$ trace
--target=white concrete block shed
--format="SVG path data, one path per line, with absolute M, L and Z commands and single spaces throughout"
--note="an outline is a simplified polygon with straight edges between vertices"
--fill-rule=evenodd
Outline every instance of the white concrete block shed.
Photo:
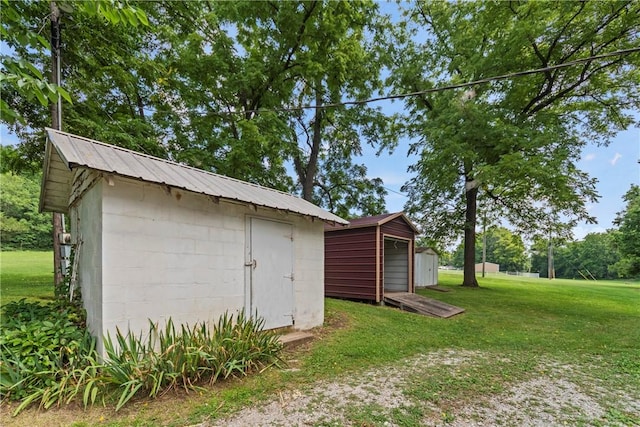
M 171 317 L 175 324 L 216 321 L 225 312 L 236 313 L 242 310 L 264 317 L 268 329 L 291 326 L 297 329 L 308 329 L 322 324 L 324 311 L 324 223 L 347 224 L 345 220 L 295 196 L 59 131 L 47 129 L 47 141 L 39 210 L 66 213 L 70 219 L 72 243 L 76 244 L 78 261 L 77 279 L 87 313 L 87 323 L 102 352 L 103 336 L 118 329 L 137 333 L 148 331 L 149 319 L 162 325 Z

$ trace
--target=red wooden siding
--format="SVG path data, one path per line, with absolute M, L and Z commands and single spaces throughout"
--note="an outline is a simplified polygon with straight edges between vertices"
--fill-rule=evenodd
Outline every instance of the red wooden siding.
M 372 300 L 376 301 L 376 271 L 375 266 L 376 258 L 376 227 L 365 227 L 367 228 L 349 229 L 329 232 L 325 232 L 325 295 L 335 297 Z
M 374 217 L 359 218 L 352 221 L 349 227 L 325 227 L 325 296 L 365 300 L 380 302 L 384 296 L 383 284 L 384 270 L 384 237 L 399 238 L 408 240 L 409 291 L 413 292 L 413 265 L 415 229 L 402 214 L 387 214 Z
M 413 240 L 415 236 L 414 231 L 401 216 L 394 219 L 381 225 L 381 229 L 382 233 L 411 240 Z

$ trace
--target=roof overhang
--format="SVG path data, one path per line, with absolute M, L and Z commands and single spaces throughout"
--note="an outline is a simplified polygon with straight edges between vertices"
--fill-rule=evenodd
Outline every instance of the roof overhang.
M 216 200 L 220 199 L 257 206 L 319 219 L 326 223 L 347 225 L 348 221 L 305 200 L 287 193 L 253 184 L 129 150 L 56 130 L 47 128 L 47 136 L 39 208 L 41 212 L 45 211 L 67 213 L 72 190 L 74 169 L 83 168 L 109 174 L 179 189 L 209 196 Z
M 63 156 L 51 142 L 47 137 L 44 160 L 39 205 L 39 212 L 51 212 L 68 213 L 68 203 L 70 198 L 73 175 L 72 168 Z
M 373 227 L 378 227 L 383 225 L 397 218 L 401 218 L 414 232 L 414 233 L 419 234 L 419 230 L 417 228 L 407 216 L 402 212 L 396 212 L 398 213 L 389 214 L 378 220 L 366 221 L 366 217 L 361 219 L 365 219 L 365 221 L 359 221 L 361 218 L 356 219 L 351 222 L 345 226 L 335 226 L 329 225 L 325 226 L 325 232 L 337 231 L 351 229 Z

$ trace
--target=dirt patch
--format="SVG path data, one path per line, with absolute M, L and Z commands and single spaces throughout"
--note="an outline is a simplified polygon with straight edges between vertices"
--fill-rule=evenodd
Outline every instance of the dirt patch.
M 423 416 L 416 422 L 422 425 L 439 426 L 509 426 L 590 425 L 628 425 L 624 420 L 640 418 L 640 390 L 607 390 L 595 384 L 587 388 L 575 382 L 577 367 L 557 365 L 549 370 L 547 364 L 538 370 L 541 374 L 532 379 L 514 384 L 501 393 L 489 396 L 480 396 L 471 403 L 461 402 L 454 406 L 445 401 L 441 406 L 432 402 L 422 401 L 405 393 L 408 379 L 422 371 L 436 369 L 440 366 L 457 366 L 471 363 L 488 356 L 475 352 L 461 352 L 450 350 L 436 352 L 408 359 L 393 365 L 343 377 L 335 381 L 322 381 L 302 390 L 288 391 L 261 405 L 246 409 L 230 418 L 199 424 L 200 427 L 226 426 L 247 426 L 378 425 L 388 427 L 405 424 L 398 420 L 416 407 Z M 634 418 L 611 418 L 611 406 L 603 403 L 615 399 L 615 406 Z M 366 422 L 359 421 L 358 414 L 367 414 Z

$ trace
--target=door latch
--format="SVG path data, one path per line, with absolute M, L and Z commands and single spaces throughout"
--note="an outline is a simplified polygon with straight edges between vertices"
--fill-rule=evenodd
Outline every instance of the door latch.
M 254 258 L 253 260 L 249 262 L 244 264 L 245 266 L 252 267 L 254 270 L 257 266 L 257 262 Z

